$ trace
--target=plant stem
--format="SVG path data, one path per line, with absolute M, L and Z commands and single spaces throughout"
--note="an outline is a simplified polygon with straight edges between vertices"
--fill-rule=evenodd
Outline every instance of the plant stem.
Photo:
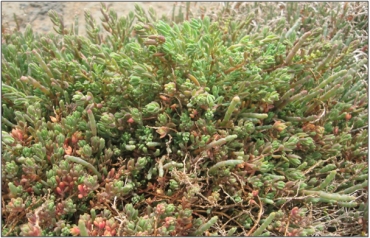
M 88 109 L 87 112 L 90 126 L 93 136 L 97 136 L 97 132 L 96 123 L 94 116 L 91 109 Z
M 317 187 L 312 189 L 314 191 L 316 191 L 324 189 L 333 181 L 337 172 L 334 170 L 330 172 L 330 173 L 321 184 Z
M 230 104 L 223 120 L 221 123 L 221 126 L 223 126 L 228 122 L 231 117 L 231 116 L 237 105 L 238 104 L 240 103 L 240 99 L 239 96 L 235 96 L 232 100 Z
M 80 229 L 80 235 L 83 237 L 87 237 L 88 235 L 89 237 L 88 232 L 85 225 L 83 221 L 79 221 L 78 225 L 79 231 Z
M 244 162 L 243 160 L 226 160 L 228 161 L 223 161 L 219 162 L 211 167 L 209 170 L 209 173 L 211 173 L 215 172 L 218 168 L 226 166 L 234 166 L 240 164 Z
M 303 35 L 301 37 L 298 42 L 292 49 L 289 53 L 286 59 L 285 58 L 285 62 L 288 66 L 290 64 L 294 56 L 301 46 L 305 41 L 311 34 L 310 30 L 309 32 L 307 32 Z
M 268 117 L 268 114 L 264 113 L 242 113 L 244 114 L 240 114 L 244 117 L 251 118 L 264 119 Z
M 89 168 L 90 169 L 97 175 L 99 179 L 101 179 L 101 175 L 96 169 L 94 166 L 80 158 L 73 156 L 65 155 L 65 159 L 73 162 L 78 163 L 84 166 Z
M 210 149 L 217 146 L 220 146 L 237 138 L 237 135 L 230 135 L 226 137 L 210 143 L 204 148 L 209 149 Z
M 200 236 L 213 225 L 217 222 L 218 218 L 219 217 L 215 216 L 213 217 L 212 217 L 209 221 L 202 225 L 197 229 L 195 233 L 197 235 L 195 236 Z
M 261 235 L 261 234 L 267 227 L 272 221 L 275 217 L 276 213 L 274 212 L 272 212 L 267 218 L 264 222 L 252 235 L 253 236 L 257 236 Z
M 320 197 L 321 198 L 338 201 L 345 201 L 343 202 L 352 201 L 356 199 L 356 198 L 352 196 L 337 194 L 339 193 L 329 193 L 321 191 L 303 190 L 302 189 L 302 193 L 306 195 L 316 195 Z
M 353 192 L 357 190 L 363 189 L 364 187 L 368 186 L 368 180 L 365 180 L 363 183 L 355 185 L 344 190 L 338 193 L 343 194 L 348 194 Z

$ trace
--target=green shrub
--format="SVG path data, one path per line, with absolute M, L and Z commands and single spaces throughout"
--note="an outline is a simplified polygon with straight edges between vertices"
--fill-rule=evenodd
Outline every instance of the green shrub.
M 48 12 L 58 34 L 37 35 L 29 25 L 24 33 L 16 32 L 2 35 L 2 180 L 3 190 L 2 235 L 102 236 L 171 235 L 269 235 L 360 234 L 362 227 L 351 225 L 364 216 L 367 193 L 368 116 L 367 59 L 366 41 L 363 37 L 368 19 L 363 14 L 353 15 L 360 3 L 291 3 L 253 3 L 227 4 L 220 12 L 184 20 L 182 11 L 171 20 L 162 17 L 160 21 L 152 10 L 147 15 L 139 5 L 127 17 L 118 17 L 116 13 L 102 5 L 102 26 L 108 33 L 103 33 L 89 12 L 85 13 L 88 36 L 80 36 L 75 25 L 68 29 L 55 11 Z M 335 234 L 328 229 L 339 223 Z

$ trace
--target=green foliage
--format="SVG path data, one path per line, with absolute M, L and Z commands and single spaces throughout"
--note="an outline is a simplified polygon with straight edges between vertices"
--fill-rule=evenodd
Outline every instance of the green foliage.
M 336 223 L 351 224 L 364 216 L 368 167 L 368 120 L 367 55 L 364 51 L 367 18 L 349 13 L 362 3 L 240 3 L 228 3 L 215 14 L 190 15 L 188 2 L 185 19 L 181 8 L 171 21 L 164 17 L 159 19 L 151 9 L 147 15 L 139 5 L 127 17 L 121 17 L 102 3 L 102 29 L 89 12 L 85 12 L 87 37 L 76 35 L 77 24 L 67 29 L 61 16 L 53 11 L 48 12 L 57 34 L 36 35 L 28 25 L 25 31 L 2 34 L 2 192 L 4 205 L 2 231 L 4 235 L 103 236 L 125 236 L 278 235 L 301 236 L 332 233 L 323 230 L 337 213 Z M 349 230 L 336 233 L 342 235 L 360 235 L 358 227 Z

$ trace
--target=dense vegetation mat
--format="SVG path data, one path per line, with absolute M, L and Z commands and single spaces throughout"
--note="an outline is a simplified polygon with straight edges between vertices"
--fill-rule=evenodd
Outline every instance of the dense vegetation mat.
M 85 17 L 88 33 L 87 37 L 78 35 L 78 25 L 65 26 L 61 17 L 54 11 L 48 12 L 57 34 L 37 35 L 29 25 L 23 33 L 2 27 L 2 236 L 72 236 L 137 236 L 267 235 L 280 236 L 332 235 L 367 235 L 368 133 L 368 53 L 367 46 L 368 24 L 367 3 L 241 3 L 227 3 L 219 12 L 210 12 L 203 8 L 191 13 L 187 7 L 174 10 L 172 19 L 158 18 L 153 10 L 146 13 L 139 6 L 127 16 L 118 16 L 103 4 L 101 24 L 87 11 Z

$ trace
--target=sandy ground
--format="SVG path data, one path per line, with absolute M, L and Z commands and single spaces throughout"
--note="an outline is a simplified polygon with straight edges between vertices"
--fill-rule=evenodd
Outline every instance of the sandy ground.
M 14 19 L 15 14 L 20 24 L 20 29 L 23 30 L 28 23 L 32 26 L 34 31 L 43 34 L 53 31 L 53 25 L 47 14 L 50 9 L 53 9 L 63 16 L 64 22 L 67 27 L 74 22 L 75 16 L 77 16 L 79 20 L 79 34 L 85 34 L 85 28 L 84 11 L 86 10 L 91 12 L 99 25 L 101 23 L 100 19 L 102 15 L 100 11 L 100 2 L 1 2 L 2 25 L 13 30 L 16 25 Z M 138 2 L 146 11 L 151 7 L 156 11 L 158 16 L 165 15 L 169 17 L 171 16 L 174 5 L 176 6 L 177 12 L 181 4 L 185 10 L 185 2 Z M 118 17 L 127 15 L 131 11 L 135 10 L 134 2 L 105 2 L 109 7 L 117 12 Z M 199 6 L 203 6 L 208 10 L 219 9 L 223 3 L 217 2 L 191 2 L 190 8 L 192 12 L 197 10 Z

